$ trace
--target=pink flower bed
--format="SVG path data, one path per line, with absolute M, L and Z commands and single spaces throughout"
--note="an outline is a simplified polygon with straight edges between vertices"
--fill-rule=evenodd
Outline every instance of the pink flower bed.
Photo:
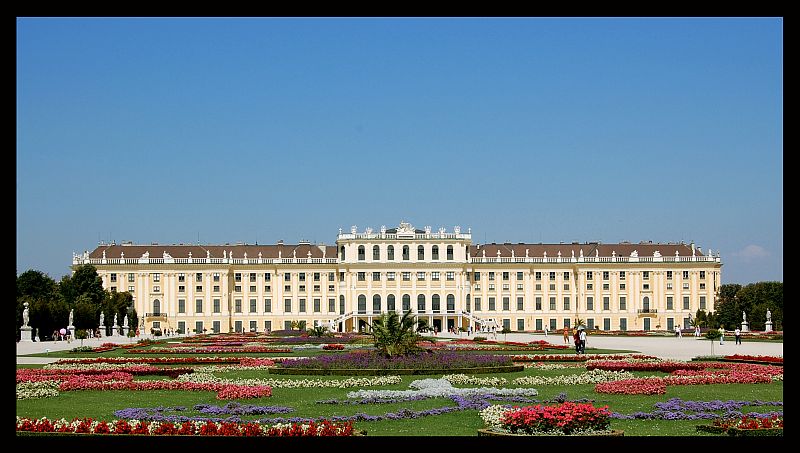
M 239 363 L 242 358 L 236 357 L 163 357 L 157 358 L 139 357 L 135 358 L 117 357 L 98 357 L 100 358 L 80 359 L 60 359 L 55 363 L 62 364 L 84 364 L 107 363 L 121 364 L 126 363 L 174 364 L 234 364 Z
M 82 376 L 88 379 L 105 380 L 94 376 L 105 376 L 115 373 L 124 373 L 116 376 L 131 375 L 165 375 L 174 378 L 181 374 L 192 373 L 193 368 L 161 368 L 150 366 L 130 366 L 122 368 L 116 369 L 112 371 L 108 370 L 77 370 L 49 369 L 18 369 L 16 373 L 16 382 L 36 382 L 49 380 L 62 381 Z
M 248 357 L 240 359 L 239 365 L 251 367 L 258 366 L 275 366 L 275 361 L 265 358 L 246 358 Z
M 342 344 L 326 344 L 322 346 L 323 351 L 324 350 L 331 350 L 340 351 L 345 349 L 345 346 Z
M 706 368 L 706 365 L 698 363 L 678 362 L 661 361 L 659 362 L 642 362 L 620 361 L 607 361 L 593 360 L 586 366 L 587 370 L 592 370 L 596 369 L 610 371 L 657 371 L 669 373 L 678 370 L 702 370 Z
M 539 405 L 523 407 L 515 407 L 503 414 L 500 420 L 502 427 L 514 433 L 523 433 L 530 434 L 557 431 L 567 434 L 577 430 L 585 431 L 606 430 L 610 425 L 610 412 L 607 406 L 596 408 L 588 403 L 583 403 L 563 402 L 565 403 L 549 406 Z
M 18 418 L 16 422 L 16 431 L 39 432 L 78 433 L 99 435 L 106 434 L 172 435 L 203 436 L 352 436 L 354 432 L 352 422 L 336 423 L 325 420 L 319 423 L 310 422 L 306 424 L 295 423 L 281 427 L 262 425 L 251 422 L 242 423 L 228 422 L 213 422 L 195 423 L 188 421 L 181 424 L 127 420 L 97 421 L 90 418 L 80 419 L 74 419 L 70 422 L 52 421 L 45 418 L 38 419 Z
M 666 384 L 662 378 L 645 378 L 641 379 L 631 379 L 595 384 L 595 392 L 609 394 L 632 395 L 641 395 L 666 394 Z
M 217 392 L 217 399 L 240 399 L 267 397 L 271 396 L 271 386 L 243 386 L 230 384 L 210 383 L 199 383 L 175 381 L 130 381 L 88 379 L 82 376 L 76 376 L 75 378 L 64 381 L 59 385 L 59 391 L 102 390 L 122 390 L 135 391 L 158 390 L 205 391 L 212 391 Z
M 766 356 L 762 356 L 744 355 L 736 354 L 723 357 L 726 359 L 733 360 L 739 360 L 756 361 L 772 363 L 778 363 L 783 364 L 783 357 Z
M 193 347 L 186 347 L 176 346 L 172 348 L 131 349 L 126 351 L 126 353 L 133 354 L 172 354 L 176 353 L 191 354 L 224 353 L 291 353 L 293 349 L 287 348 L 281 348 L 261 346 L 233 347 L 219 347 L 215 346 Z

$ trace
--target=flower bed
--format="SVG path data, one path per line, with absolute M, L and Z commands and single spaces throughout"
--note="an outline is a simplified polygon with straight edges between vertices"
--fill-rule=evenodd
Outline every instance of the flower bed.
M 595 407 L 588 403 L 565 402 L 557 405 L 538 405 L 521 407 L 490 406 L 480 412 L 481 417 L 487 425 L 489 430 L 499 433 L 534 435 L 569 435 L 573 434 L 586 435 L 592 433 L 608 433 L 610 429 L 610 412 L 607 406 Z
M 434 373 L 438 371 L 468 370 L 474 368 L 487 368 L 514 367 L 510 356 L 494 355 L 460 354 L 449 352 L 426 353 L 413 355 L 399 356 L 388 358 L 374 351 L 368 351 L 307 358 L 283 362 L 273 371 L 280 373 L 284 370 L 348 370 L 357 371 L 370 369 L 375 370 L 413 370 L 419 373 Z
M 134 435 L 233 436 L 351 436 L 355 434 L 352 422 L 334 423 L 326 420 L 319 423 L 310 422 L 306 424 L 296 423 L 267 426 L 251 422 L 246 423 L 224 422 L 186 422 L 179 424 L 168 422 L 151 422 L 135 420 L 123 420 L 100 421 L 89 418 L 68 421 L 64 419 L 50 421 L 45 417 L 38 419 L 16 417 L 16 432 L 54 433 Z
M 766 356 L 757 356 L 747 355 L 733 354 L 735 355 L 724 356 L 722 360 L 727 360 L 741 362 L 761 364 L 780 365 L 782 366 L 784 362 L 782 357 Z
M 783 417 L 774 415 L 767 417 L 755 417 L 743 416 L 739 418 L 718 418 L 713 421 L 711 425 L 699 425 L 695 427 L 698 432 L 708 432 L 720 434 L 725 433 L 731 436 L 783 436 Z

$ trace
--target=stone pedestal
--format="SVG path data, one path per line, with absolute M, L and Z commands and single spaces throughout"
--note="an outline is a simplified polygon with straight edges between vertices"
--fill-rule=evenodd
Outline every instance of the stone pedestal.
M 741 332 L 749 332 L 749 326 L 747 322 L 742 322 L 741 327 Z
M 122 335 L 123 337 L 127 337 L 129 329 L 129 327 L 124 325 L 124 326 L 121 327 L 122 331 Z
M 771 321 L 767 321 L 765 325 L 765 332 L 772 332 L 773 330 L 773 324 Z
M 74 325 L 69 325 L 67 328 L 69 332 L 69 335 L 71 339 L 75 339 L 75 329 Z
M 20 341 L 23 342 L 33 342 L 33 329 L 29 326 L 22 326 L 20 330 L 21 330 L 21 337 Z

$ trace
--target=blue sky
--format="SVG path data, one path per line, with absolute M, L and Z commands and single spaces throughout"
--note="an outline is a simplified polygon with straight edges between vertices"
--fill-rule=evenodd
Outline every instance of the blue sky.
M 473 242 L 684 241 L 722 252 L 724 284 L 783 279 L 783 21 L 779 18 L 621 18 L 617 19 L 489 18 L 184 18 L 18 18 L 17 23 L 17 273 L 36 268 L 57 279 L 69 272 L 72 253 L 94 249 L 100 240 L 170 243 L 296 242 L 302 239 L 333 244 L 338 228 L 395 226 L 403 219 L 417 226 L 472 228 Z

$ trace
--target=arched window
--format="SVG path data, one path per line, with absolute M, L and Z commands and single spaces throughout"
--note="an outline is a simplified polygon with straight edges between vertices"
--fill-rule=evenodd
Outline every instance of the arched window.
M 375 313 L 380 313 L 381 309 L 381 299 L 380 295 L 376 294 L 373 297 L 373 305 L 372 312 Z
M 358 246 L 358 260 L 360 261 L 364 261 L 365 259 L 365 248 L 362 244 L 362 246 Z
M 409 311 L 411 309 L 410 306 L 410 295 L 406 294 L 402 296 L 402 308 L 403 312 Z
M 390 311 L 396 311 L 395 302 L 395 295 L 391 294 L 387 296 L 387 310 Z
M 344 295 L 340 295 L 339 302 L 339 314 L 344 314 L 345 312 L 345 297 Z
M 156 299 L 154 300 L 153 301 L 153 314 L 155 315 L 159 315 L 160 313 L 160 300 Z
M 418 305 L 417 312 L 422 313 L 426 312 L 425 311 L 425 297 L 423 294 L 419 294 L 421 295 L 418 295 L 418 302 L 417 300 Z
M 447 297 L 447 311 L 450 312 L 454 312 L 455 310 L 455 299 L 453 294 L 448 294 Z
M 423 259 L 424 261 L 424 248 L 421 244 L 419 247 L 418 245 L 418 260 L 422 261 Z
M 466 296 L 466 312 L 471 312 L 471 305 L 470 296 L 468 293 Z
M 410 246 L 404 245 L 402 249 L 402 259 L 405 260 L 409 260 L 410 258 L 410 252 L 409 247 Z
M 387 259 L 391 261 L 395 260 L 394 255 L 394 247 L 391 245 L 390 244 L 387 248 L 387 255 L 388 255 Z
M 440 298 L 438 294 L 434 294 L 432 297 L 432 311 L 437 314 L 440 310 Z
M 378 245 L 374 245 L 376 246 L 373 246 L 373 255 L 372 257 L 373 261 L 379 261 L 380 259 L 380 249 Z
M 649 311 L 649 303 L 650 301 L 648 296 L 644 296 L 643 301 L 643 308 L 646 313 L 648 309 Z
M 361 314 L 366 314 L 366 298 L 364 294 L 358 296 L 358 313 Z
M 439 250 L 438 246 L 434 245 L 432 248 L 432 259 L 434 260 L 438 260 L 439 258 Z
M 346 247 L 342 246 L 340 248 L 340 260 L 343 261 L 345 260 L 345 248 Z
M 448 245 L 446 251 L 447 256 L 446 257 L 447 260 L 453 260 L 454 258 L 453 251 L 453 247 L 452 245 Z

